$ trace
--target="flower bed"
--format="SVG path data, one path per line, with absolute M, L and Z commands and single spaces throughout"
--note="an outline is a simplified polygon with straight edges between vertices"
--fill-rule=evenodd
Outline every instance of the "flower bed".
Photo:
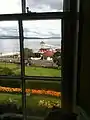
M 58 92 L 50 90 L 40 90 L 30 89 L 26 89 L 26 93 L 34 94 L 43 95 L 49 95 L 59 97 L 61 96 L 61 92 Z M 20 88 L 16 88 L 4 87 L 0 86 L 0 92 L 4 92 L 15 93 L 21 93 L 22 91 L 22 89 Z
M 49 108 L 53 108 L 53 106 L 58 107 L 60 108 L 61 104 L 60 101 L 54 101 L 44 100 L 40 100 L 38 104 L 40 106 Z

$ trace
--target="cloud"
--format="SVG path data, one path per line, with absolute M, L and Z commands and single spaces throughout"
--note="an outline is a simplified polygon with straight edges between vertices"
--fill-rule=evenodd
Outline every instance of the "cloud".
M 29 21 L 24 22 L 24 30 L 25 35 L 30 36 L 30 35 L 33 36 L 53 36 L 60 35 L 61 37 L 61 21 L 59 20 L 39 20 L 37 21 Z M 62 0 L 27 0 L 27 4 L 28 4 L 32 11 L 40 12 L 51 11 L 57 11 L 62 9 L 62 2 L 63 4 Z M 21 0 L 0 0 L 0 14 L 15 13 L 20 13 L 21 11 Z M 0 36 L 3 35 L 16 35 L 18 30 L 18 22 L 16 21 L 7 21 L 3 22 L 0 22 Z
M 21 13 L 21 0 L 0 0 L 0 14 L 14 13 Z
M 44 7 L 42 6 L 47 6 L 48 9 L 49 7 L 52 11 L 52 9 L 57 10 L 62 10 L 63 8 L 63 0 L 27 0 L 27 6 L 29 6 L 32 10 L 32 8 L 36 8 L 40 9 Z
M 43 12 L 48 11 L 48 12 L 53 11 L 57 11 L 62 10 L 63 6 L 63 0 L 26 0 L 27 7 L 28 6 L 29 6 L 31 11 L 39 12 Z M 15 13 L 21 13 L 22 9 L 21 8 L 21 0 L 0 0 L 0 14 Z
M 25 21 L 23 22 L 24 34 L 26 37 L 49 37 L 62 36 L 60 35 L 61 27 L 61 21 L 59 20 L 45 20 L 41 21 L 43 20 L 40 20 L 36 21 Z M 0 22 L 0 36 L 14 36 L 18 35 L 18 22 L 14 22 L 14 23 L 9 21 L 7 22 Z

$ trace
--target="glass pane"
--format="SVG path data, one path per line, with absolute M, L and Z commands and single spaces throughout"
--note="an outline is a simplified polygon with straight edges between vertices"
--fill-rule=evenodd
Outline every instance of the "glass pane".
M 13 78 L 15 76 L 19 76 L 20 74 L 21 69 L 20 62 L 20 49 L 18 35 L 18 22 L 16 21 L 10 22 L 12 21 L 5 22 L 7 21 L 2 21 L 4 22 L 0 22 L 0 75 L 11 76 L 13 77 L 11 79 L 7 79 L 3 78 L 2 80 L 0 77 L 0 111 L 1 109 L 0 113 L 6 115 L 5 113 L 14 113 L 21 114 L 22 112 L 22 103 L 21 99 L 22 101 L 21 90 L 21 80 Z
M 21 9 L 22 11 L 21 6 L 21 0 L 0 0 L 0 14 L 8 14 L 17 13 L 21 13 Z
M 10 79 L 12 80 L 4 79 L 0 79 L 0 108 L 1 112 L 0 110 L 0 115 L 3 114 L 5 115 L 7 113 L 14 113 L 21 114 L 22 112 L 22 100 L 21 102 L 22 98 L 21 93 L 21 87 L 20 89 L 21 85 L 21 80 L 16 80 Z
M 25 65 L 26 65 L 25 70 L 25 74 L 28 76 L 45 76 L 60 77 L 61 75 L 61 20 L 39 20 L 37 21 L 25 21 L 23 22 L 24 32 L 24 38 L 25 36 L 24 45 L 24 49 Z
M 18 22 L 16 21 L 11 22 L 11 21 L 6 22 L 4 21 L 5 22 L 0 22 L 0 75 L 7 75 L 16 76 L 20 75 L 21 68 L 20 63 L 20 48 L 18 36 L 19 36 L 18 33 Z
M 62 12 L 63 10 L 63 0 L 26 0 L 26 6 L 29 7 L 29 11 L 36 12 L 60 12 L 58 11 Z
M 35 80 L 37 81 L 29 80 L 31 81 L 27 80 L 26 81 L 26 104 L 27 110 L 26 108 L 27 116 L 34 116 L 34 118 L 41 117 L 41 118 L 45 118 L 50 110 L 55 106 L 55 107 L 60 108 L 61 106 L 61 99 L 60 101 L 61 95 L 61 82 L 49 82 L 48 80 L 48 82 L 41 80 L 42 81 L 37 80 L 39 81 Z

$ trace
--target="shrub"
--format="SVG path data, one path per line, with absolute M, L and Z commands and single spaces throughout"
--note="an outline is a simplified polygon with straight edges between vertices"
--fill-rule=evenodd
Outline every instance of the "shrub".
M 61 91 L 61 82 L 44 82 L 43 80 L 41 81 L 26 81 L 26 87 L 32 89 L 43 89 L 48 90 L 51 89 L 49 90 Z
M 10 79 L 12 80 L 5 79 L 7 80 L 2 79 L 4 80 L 0 80 L 0 86 L 7 87 L 20 88 L 21 85 L 21 81 L 18 80 L 14 80 Z

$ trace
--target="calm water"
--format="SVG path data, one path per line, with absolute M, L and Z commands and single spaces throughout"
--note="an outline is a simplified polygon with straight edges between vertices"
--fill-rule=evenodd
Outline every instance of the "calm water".
M 62 40 L 58 39 L 25 39 L 24 42 L 24 47 L 26 47 L 35 50 L 33 51 L 37 51 L 41 46 L 40 47 L 40 42 L 43 41 L 47 44 L 52 45 L 59 47 L 61 46 L 61 42 L 60 41 Z M 19 41 L 18 39 L 0 39 L 0 54 L 1 52 L 4 53 L 15 52 L 19 51 L 20 48 Z

